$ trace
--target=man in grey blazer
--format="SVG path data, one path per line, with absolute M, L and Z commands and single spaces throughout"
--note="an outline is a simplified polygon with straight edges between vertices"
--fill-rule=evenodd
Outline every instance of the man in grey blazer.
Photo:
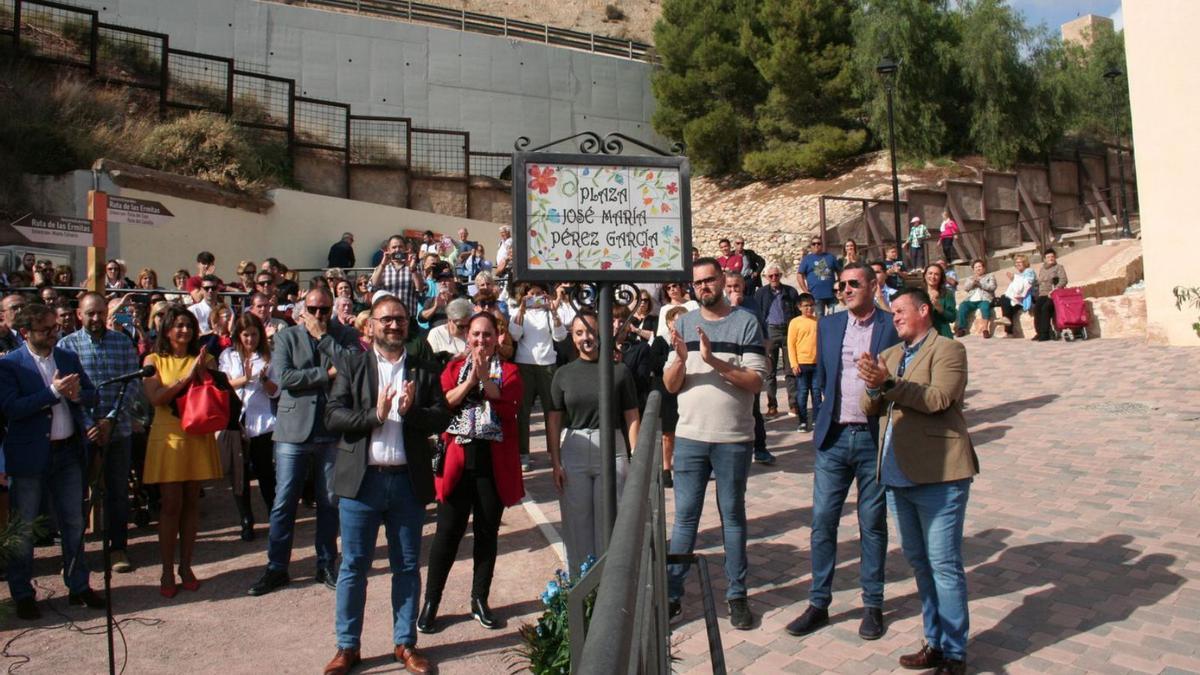
M 331 386 L 337 376 L 338 362 L 347 352 L 360 351 L 357 333 L 352 329 L 330 321 L 332 313 L 332 296 L 326 288 L 315 288 L 306 294 L 300 323 L 275 334 L 270 375 L 282 388 L 278 403 L 275 433 L 276 494 L 270 517 L 267 570 L 248 592 L 254 596 L 264 595 L 289 583 L 288 567 L 292 551 L 297 505 L 310 466 L 316 464 L 317 523 L 315 541 L 317 560 L 316 581 L 336 589 L 338 513 L 331 485 L 339 435 L 327 429 L 324 420 L 325 409 Z

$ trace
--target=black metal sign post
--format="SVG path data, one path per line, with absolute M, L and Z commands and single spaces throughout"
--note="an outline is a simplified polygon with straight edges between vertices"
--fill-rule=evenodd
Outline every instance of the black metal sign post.
M 604 519 L 603 544 L 606 550 L 610 540 L 617 507 L 615 464 L 616 448 L 613 301 L 629 305 L 638 299 L 634 282 L 685 281 L 689 275 L 691 245 L 690 164 L 678 145 L 669 153 L 615 132 L 602 137 L 589 131 L 531 148 L 529 138 L 518 138 L 513 157 L 513 203 L 514 281 L 575 282 L 571 300 L 577 305 L 594 304 L 597 311 L 599 339 L 599 410 Z M 578 153 L 546 152 L 554 145 L 578 143 Z M 627 144 L 654 155 L 623 155 Z

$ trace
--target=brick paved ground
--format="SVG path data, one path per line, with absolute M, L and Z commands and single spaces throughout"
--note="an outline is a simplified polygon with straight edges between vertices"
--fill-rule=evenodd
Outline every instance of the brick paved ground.
M 1200 672 L 1200 475 L 1194 457 L 1200 449 L 1200 351 L 1151 347 L 1120 339 L 1034 345 L 1026 341 L 967 338 L 972 366 L 967 415 L 983 466 L 968 508 L 965 549 L 972 614 L 971 666 L 979 672 Z M 917 593 L 893 527 L 887 566 L 886 637 L 870 644 L 858 639 L 857 540 L 852 494 L 842 523 L 832 626 L 803 640 L 789 636 L 782 627 L 803 609 L 808 592 L 812 449 L 809 438 L 795 433 L 792 417 L 769 423 L 770 443 L 780 460 L 775 466 L 753 468 L 748 501 L 751 604 L 762 623 L 746 633 L 730 629 L 724 604 L 717 604 L 729 672 L 893 672 L 897 656 L 916 647 L 921 635 Z M 197 571 L 210 582 L 198 593 L 167 602 L 158 598 L 156 569 L 118 577 L 118 618 L 139 615 L 163 620 L 159 626 L 125 625 L 131 652 L 129 672 L 313 672 L 331 656 L 332 596 L 305 580 L 261 600 L 242 595 L 261 569 L 264 543 L 238 543 L 227 493 L 215 488 L 206 504 Z M 488 632 L 465 620 L 470 534 L 464 543 L 444 608 L 456 621 L 439 635 L 421 639 L 447 672 L 493 673 L 509 669 L 503 651 L 517 642 L 512 629 L 538 612 L 537 593 L 560 562 L 529 514 L 517 507 L 506 512 L 493 604 L 508 620 L 509 630 Z M 103 637 L 45 629 L 19 638 L 8 650 L 35 659 L 23 672 L 99 672 L 103 663 Z M 370 673 L 398 670 L 382 656 L 390 643 L 384 562 L 380 559 L 370 592 L 365 641 Z M 676 672 L 710 672 L 694 575 L 681 624 L 676 627 Z M 549 480 L 540 426 L 535 426 L 537 468 L 527 482 L 534 511 L 557 526 L 558 509 Z M 715 593 L 723 598 L 719 523 L 710 488 L 698 550 L 713 557 Z M 311 518 L 298 535 L 296 573 L 311 575 Z M 136 557 L 149 561 L 154 554 L 152 537 L 142 534 L 132 546 Z M 57 557 L 39 548 L 40 572 L 48 576 Z M 18 634 L 12 620 L 5 618 L 0 643 Z M 43 575 L 41 584 L 60 593 L 59 582 Z M 74 619 L 92 616 L 79 610 L 63 610 Z
M 978 672 L 1126 673 L 1200 672 L 1200 469 L 1195 457 L 1200 448 L 1200 351 L 1151 347 L 1123 340 L 1033 344 L 1027 341 L 969 338 L 970 370 L 967 417 L 982 465 L 968 508 L 964 547 L 971 601 L 970 665 Z M 852 494 L 841 523 L 832 626 L 804 639 L 788 636 L 782 628 L 806 607 L 810 568 L 809 547 L 813 447 L 809 436 L 795 433 L 791 417 L 769 424 L 770 444 L 780 460 L 775 466 L 753 468 L 748 499 L 751 604 L 762 623 L 747 633 L 730 629 L 724 604 L 718 605 L 729 672 L 863 673 L 896 671 L 896 657 L 917 647 L 922 635 L 915 583 L 899 549 L 897 531 L 890 525 L 885 612 L 889 632 L 871 644 L 856 637 L 859 617 L 857 530 Z M 685 623 L 677 629 L 677 672 L 709 672 L 702 618 L 693 575 L 685 608 Z M 716 596 L 723 598 L 719 523 L 711 488 L 698 545 L 716 560 Z

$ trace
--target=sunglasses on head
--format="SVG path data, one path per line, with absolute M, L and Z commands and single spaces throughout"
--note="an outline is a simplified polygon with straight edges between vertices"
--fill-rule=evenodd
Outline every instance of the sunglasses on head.
M 861 289 L 864 285 L 859 279 L 850 279 L 849 280 L 839 281 L 837 285 L 838 290 L 845 290 L 847 286 L 852 289 Z

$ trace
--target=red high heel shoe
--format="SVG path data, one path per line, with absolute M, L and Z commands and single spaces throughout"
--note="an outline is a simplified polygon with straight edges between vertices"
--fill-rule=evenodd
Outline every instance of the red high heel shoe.
M 180 587 L 190 592 L 196 592 L 200 587 L 202 582 L 197 578 L 195 578 L 189 581 L 183 581 L 180 583 Z
M 169 585 L 160 585 L 160 593 L 164 598 L 171 599 L 177 595 L 179 588 L 179 586 L 173 583 Z

